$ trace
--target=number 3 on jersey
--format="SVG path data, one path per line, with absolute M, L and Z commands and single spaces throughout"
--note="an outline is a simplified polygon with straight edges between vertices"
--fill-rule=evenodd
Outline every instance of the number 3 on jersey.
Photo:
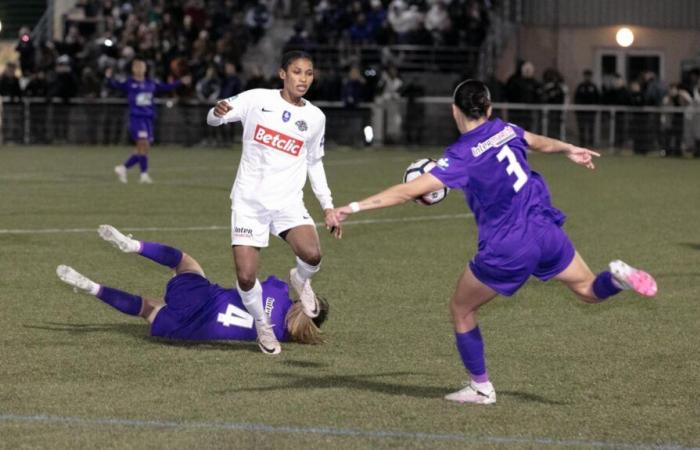
M 229 303 L 225 312 L 226 313 L 219 313 L 217 317 L 217 321 L 225 326 L 225 327 L 236 326 L 249 329 L 253 328 L 254 319 L 248 312 Z
M 507 158 L 508 162 L 506 169 L 508 175 L 515 174 L 516 178 L 513 188 L 516 193 L 520 190 L 527 181 L 528 177 L 517 160 L 513 152 L 508 145 L 504 145 L 497 155 L 498 162 L 500 162 Z

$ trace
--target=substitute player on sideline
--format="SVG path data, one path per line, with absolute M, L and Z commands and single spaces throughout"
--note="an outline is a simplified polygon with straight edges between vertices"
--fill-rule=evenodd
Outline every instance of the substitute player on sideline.
M 486 370 L 483 343 L 476 317 L 479 307 L 499 295 L 512 296 L 532 274 L 542 280 L 556 279 L 562 282 L 587 303 L 597 303 L 626 289 L 632 289 L 643 296 L 654 296 L 657 289 L 654 279 L 647 273 L 633 268 L 618 260 L 610 263 L 610 270 L 594 275 L 580 256 L 563 230 L 565 215 L 551 204 L 548 188 L 543 178 L 528 167 L 527 148 L 546 153 L 563 152 L 572 162 L 594 170 L 593 157 L 598 153 L 557 140 L 534 134 L 499 119 L 489 120 L 492 111 L 489 90 L 483 82 L 466 79 L 455 89 L 452 108 L 453 116 L 461 135 L 456 142 L 449 146 L 435 168 L 408 183 L 393 186 L 382 192 L 358 202 L 353 202 L 336 210 L 340 221 L 359 211 L 393 206 L 446 187 L 463 190 L 467 202 L 474 214 L 478 229 L 478 251 L 460 278 L 449 305 L 454 323 L 457 349 L 472 381 L 463 389 L 446 396 L 446 400 L 482 404 L 496 403 L 496 394 Z
M 296 267 L 290 270 L 290 281 L 309 317 L 316 317 L 319 310 L 318 303 L 309 281 L 319 271 L 321 259 L 320 241 L 314 223 L 303 202 L 303 189 L 308 174 L 313 191 L 324 211 L 326 228 L 333 229 L 335 238 L 341 238 L 342 230 L 334 212 L 331 192 L 328 185 L 322 160 L 324 151 L 325 116 L 322 111 L 303 98 L 313 81 L 313 63 L 309 55 L 299 50 L 283 54 L 279 74 L 283 82 L 283 89 L 253 89 L 219 102 L 208 112 L 207 123 L 212 126 L 239 121 L 243 124 L 242 153 L 236 178 L 231 191 L 232 208 L 231 221 L 232 244 L 238 290 L 248 311 L 260 322 L 268 321 L 261 304 L 262 288 L 257 277 L 260 249 L 268 246 L 269 234 L 277 235 L 288 243 L 296 256 Z M 257 328 L 261 351 L 267 354 L 277 354 L 282 350 L 270 326 Z
M 256 338 L 254 327 L 258 325 L 244 308 L 239 295 L 234 289 L 225 289 L 209 282 L 199 264 L 195 259 L 178 249 L 156 242 L 139 241 L 126 236 L 110 225 L 101 225 L 98 229 L 99 236 L 125 253 L 135 253 L 174 270 L 175 274 L 168 283 L 163 298 L 146 298 L 96 283 L 67 265 L 57 266 L 57 276 L 76 290 L 92 295 L 124 314 L 143 317 L 151 326 L 151 336 L 187 340 L 227 340 L 250 341 Z M 264 296 L 261 303 L 270 316 L 279 340 L 294 341 L 305 344 L 319 344 L 323 342 L 319 328 L 327 316 L 327 303 L 320 299 L 322 313 L 313 320 L 303 313 L 303 308 L 299 302 L 295 303 L 289 297 L 287 284 L 272 275 L 262 283 Z
M 122 164 L 115 167 L 115 172 L 122 183 L 128 183 L 127 170 L 138 163 L 141 171 L 140 182 L 149 184 L 153 182 L 148 173 L 148 151 L 154 139 L 154 121 L 155 117 L 154 96 L 159 93 L 172 91 L 182 84 L 189 84 L 191 79 L 188 75 L 179 80 L 172 83 L 163 83 L 146 78 L 147 66 L 144 60 L 135 57 L 131 64 L 132 76 L 123 82 L 112 79 L 112 69 L 108 68 L 105 72 L 107 83 L 110 88 L 127 93 L 129 114 L 129 123 L 128 128 L 131 139 L 135 142 L 136 148 L 134 153 Z

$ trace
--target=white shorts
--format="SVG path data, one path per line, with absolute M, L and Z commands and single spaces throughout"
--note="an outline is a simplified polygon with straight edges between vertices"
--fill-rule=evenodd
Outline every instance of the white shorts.
M 302 225 L 316 226 L 314 222 L 304 205 L 302 201 L 290 205 L 282 210 L 256 210 L 246 207 L 237 209 L 232 206 L 231 221 L 231 245 L 244 245 L 262 248 L 268 246 L 270 234 L 276 235 L 295 227 Z

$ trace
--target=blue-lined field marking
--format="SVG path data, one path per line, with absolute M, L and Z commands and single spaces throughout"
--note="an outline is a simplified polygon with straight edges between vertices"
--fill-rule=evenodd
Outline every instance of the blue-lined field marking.
M 463 213 L 461 214 L 414 216 L 397 218 L 354 220 L 350 220 L 343 223 L 344 226 L 392 223 L 404 223 L 430 221 L 464 219 L 473 217 L 472 213 Z M 230 230 L 230 225 L 214 225 L 210 226 L 172 227 L 131 227 L 119 228 L 123 231 L 131 232 L 150 231 L 211 231 Z M 0 234 L 48 234 L 77 233 L 96 232 L 97 227 L 91 228 L 56 228 L 34 229 L 0 229 Z M 316 227 L 321 227 L 325 225 L 323 222 L 316 222 Z
M 219 422 L 197 422 L 162 420 L 69 417 L 65 416 L 0 414 L 0 424 L 12 422 L 35 424 L 59 424 L 85 426 L 107 426 L 174 429 L 181 430 L 192 430 L 203 429 L 225 431 L 242 431 L 275 434 L 311 434 L 331 436 L 373 438 L 380 439 L 418 439 L 426 441 L 448 441 L 480 444 L 503 444 L 593 448 L 675 450 L 700 450 L 700 447 L 686 447 L 675 444 L 654 444 L 577 440 L 561 440 L 549 438 L 537 438 L 498 436 L 474 436 L 458 434 L 445 434 L 437 433 L 347 429 L 327 427 L 309 427 L 275 426 L 263 424 Z

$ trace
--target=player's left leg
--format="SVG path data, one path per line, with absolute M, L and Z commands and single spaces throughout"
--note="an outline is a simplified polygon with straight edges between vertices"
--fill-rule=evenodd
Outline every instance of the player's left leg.
M 192 257 L 178 249 L 158 242 L 140 241 L 132 238 L 131 235 L 125 235 L 111 225 L 100 225 L 98 228 L 98 235 L 125 253 L 137 253 L 157 263 L 172 268 L 177 274 L 189 272 L 192 273 L 197 273 L 204 276 L 203 270 L 199 263 Z
M 118 289 L 98 284 L 70 267 L 65 265 L 58 265 L 56 272 L 59 278 L 67 284 L 73 287 L 76 292 L 80 292 L 94 296 L 106 304 L 125 314 L 133 316 L 140 316 L 150 323 L 152 323 L 156 315 L 164 305 L 163 299 L 144 298 Z
M 151 184 L 153 181 L 148 173 L 148 166 L 149 162 L 148 158 L 148 154 L 150 147 L 150 138 L 139 138 L 136 143 L 140 169 L 141 173 L 139 181 L 140 183 Z
M 320 265 L 322 257 L 319 237 L 314 225 L 305 224 L 294 227 L 279 234 L 290 246 L 296 257 L 296 266 L 290 270 L 290 283 L 297 293 L 304 309 L 304 312 L 311 318 L 317 317 L 320 311 L 319 304 L 310 282 L 311 278 L 320 270 Z
M 464 388 L 445 397 L 445 399 L 462 403 L 491 404 L 496 402 L 496 393 L 489 380 L 485 362 L 483 341 L 477 321 L 477 312 L 479 307 L 497 296 L 497 292 L 476 278 L 471 269 L 467 267 L 458 281 L 457 286 L 450 302 L 450 308 L 455 330 L 456 345 L 465 368 L 470 376 L 470 383 Z
M 657 289 L 656 282 L 650 274 L 630 266 L 619 260 L 611 262 L 608 271 L 602 271 L 595 276 L 577 251 L 574 258 L 567 268 L 553 278 L 562 282 L 585 302 L 590 303 L 597 303 L 617 294 L 623 290 L 633 290 L 642 296 L 655 296 Z

